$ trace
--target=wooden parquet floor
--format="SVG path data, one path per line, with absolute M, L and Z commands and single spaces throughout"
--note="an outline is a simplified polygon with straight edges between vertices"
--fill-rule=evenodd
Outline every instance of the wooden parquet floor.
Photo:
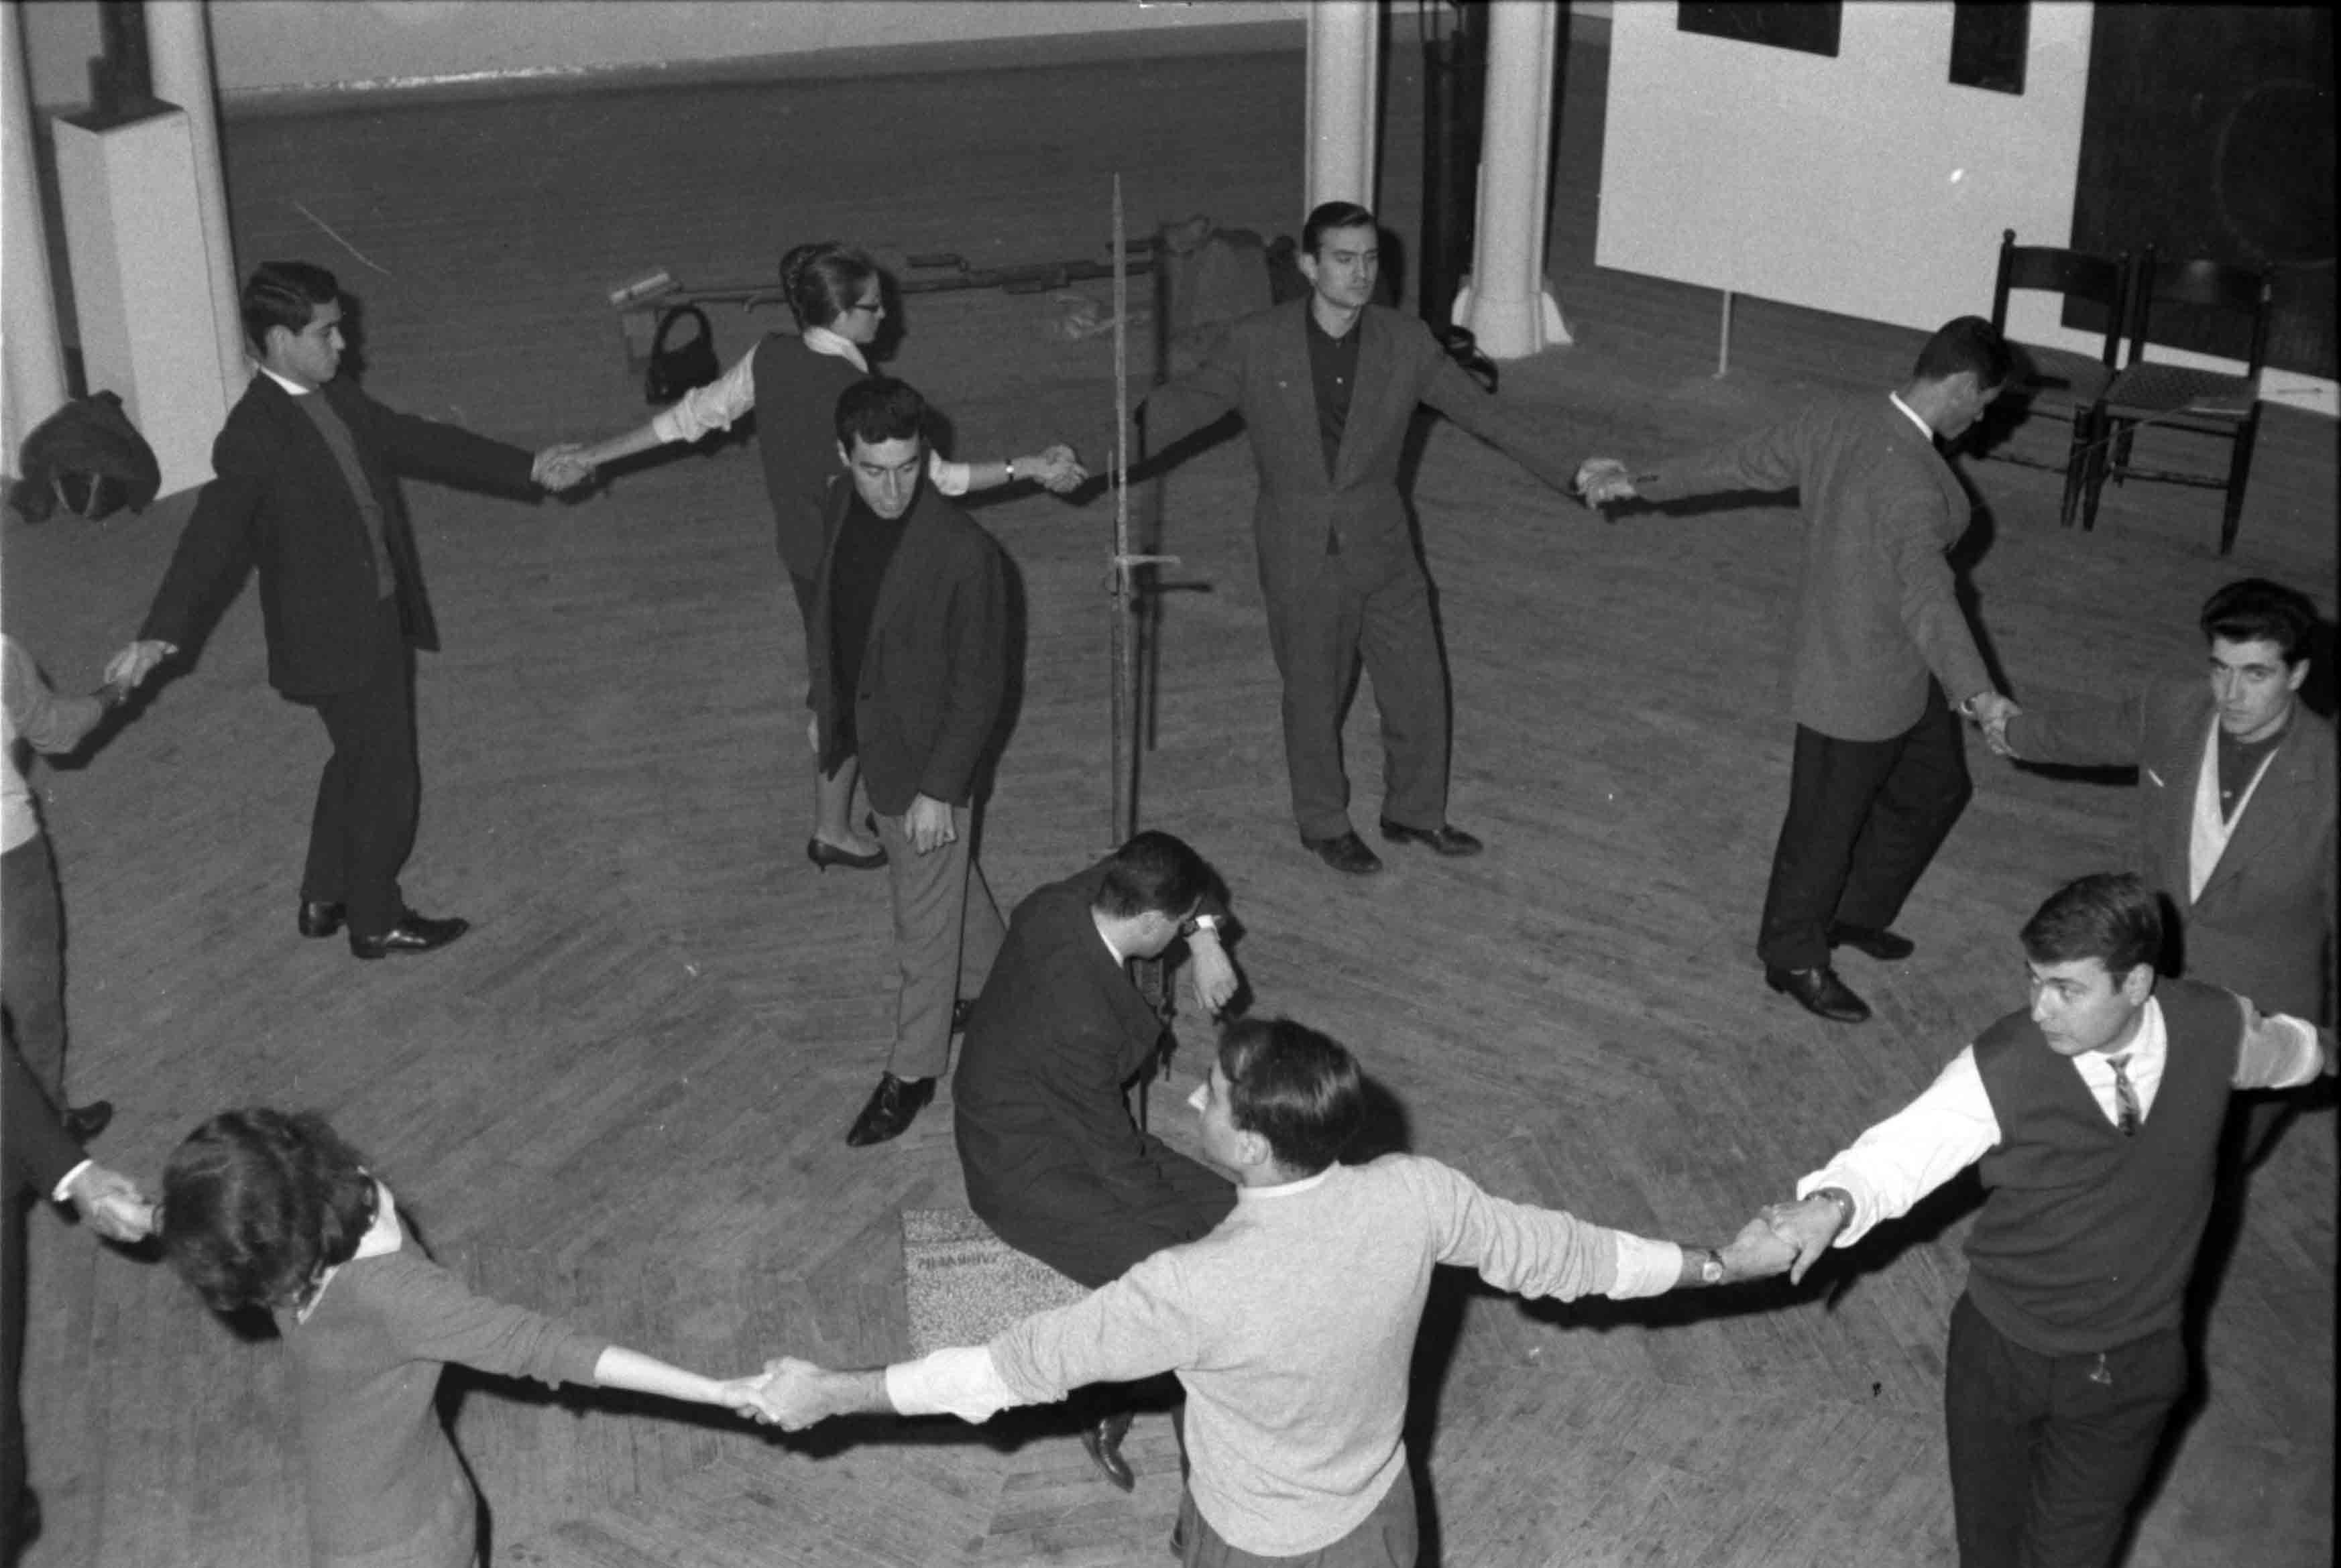
M 450 1264 L 484 1288 L 715 1373 L 785 1351 L 867 1365 L 905 1348 L 898 1211 L 963 1202 L 943 1106 L 873 1152 L 841 1141 L 884 1047 L 891 988 L 882 884 L 805 865 L 799 650 L 749 445 L 645 464 L 587 502 L 526 508 L 416 484 L 410 492 L 447 647 L 420 676 L 425 799 L 410 896 L 478 928 L 432 959 L 364 966 L 291 929 L 319 728 L 268 692 L 254 595 L 104 746 L 39 775 L 67 893 L 75 1088 L 122 1106 L 103 1156 L 147 1176 L 202 1116 L 254 1099 L 323 1108 L 375 1159 Z M 1602 522 L 1449 427 L 1429 432 L 1415 487 L 1457 697 L 1453 815 L 1495 846 L 1459 866 L 1400 853 L 1370 882 L 1334 878 L 1293 841 L 1247 518 L 1253 485 L 1240 441 L 1200 454 L 1162 486 L 1162 543 L 1186 559 L 1162 614 L 1158 749 L 1147 758 L 1142 815 L 1203 848 L 1234 885 L 1253 1002 L 1343 1037 L 1391 1094 L 1407 1140 L 1502 1193 L 1655 1235 L 1712 1241 L 1918 1087 L 1962 1041 L 2021 999 L 2014 928 L 2061 878 L 2122 862 L 2130 796 L 1975 760 L 1978 794 L 1906 912 L 1914 960 L 1847 967 L 1880 1016 L 1861 1029 L 1828 1028 L 1763 991 L 1749 949 L 1788 759 L 1778 684 L 1796 524 L 1776 497 Z M 1290 233 L 1304 94 L 1297 54 L 519 99 L 230 121 L 226 135 L 239 257 L 320 259 L 364 298 L 369 385 L 393 403 L 533 444 L 638 420 L 601 291 L 655 264 L 692 280 L 762 276 L 785 243 L 830 233 L 997 262 L 1080 254 L 1102 243 L 1114 171 L 1140 225 L 1187 216 Z M 1636 1305 L 1526 1305 L 1445 1280 L 1424 1333 L 1412 1420 L 1434 1562 L 1460 1565 L 1876 1566 L 1949 1560 L 1938 1379 L 1967 1213 L 1955 1191 L 1801 1293 L 1775 1287 Z M 861 1423 L 790 1441 L 653 1406 L 462 1382 L 456 1428 L 492 1507 L 497 1568 L 1160 1563 L 1179 1487 L 1167 1420 L 1141 1421 L 1134 1497 L 1108 1491 L 1046 1413 L 994 1424 Z M 282 1355 L 221 1328 L 169 1275 L 36 1215 L 27 1408 L 47 1526 L 29 1568 L 280 1568 L 304 1560 Z M 1974 461 L 1976 611 L 2019 696 L 2082 691 L 2197 668 L 2194 609 L 2220 581 L 2265 571 L 2334 602 L 2336 469 L 2330 424 L 2281 409 L 2269 415 L 2237 554 L 2217 559 L 2210 496 L 2133 487 L 2087 537 L 2056 528 L 2054 475 Z M 2305 1119 L 2259 1173 L 2205 1342 L 2205 1394 L 2136 1536 L 2133 1568 L 2305 1567 L 2331 1560 L 2336 1136 L 2329 1110 Z M 1649 452 L 1728 436 L 1818 391 L 1898 376 L 1917 333 L 1742 301 L 1728 381 L 1711 380 L 1716 295 L 1591 267 L 1604 59 L 1580 42 L 1569 63 L 1552 265 L 1579 345 L 1504 372 L 1569 450 Z M 983 833 L 983 858 L 1004 901 L 1087 860 L 1107 838 L 1103 570 L 1110 511 L 1034 497 L 982 509 L 1021 573 L 1025 673 Z M 1044 296 L 915 296 L 897 366 L 957 421 L 957 451 L 980 457 L 1061 436 L 1100 455 L 1111 435 L 1111 346 L 1046 339 Z M 179 513 L 6 531 L 6 622 L 68 690 L 92 685 L 159 581 Z M 1403 57 L 1390 68 L 1385 218 L 1413 233 L 1420 90 Z M 1348 733 L 1362 824 L 1379 802 L 1370 692 Z M 720 317 L 727 360 L 754 327 Z

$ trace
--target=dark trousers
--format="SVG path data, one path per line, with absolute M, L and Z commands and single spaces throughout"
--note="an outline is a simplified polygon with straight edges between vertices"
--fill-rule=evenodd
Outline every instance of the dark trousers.
M 1352 830 L 1348 815 L 1349 786 L 1340 754 L 1340 729 L 1361 659 L 1373 685 L 1384 751 L 1383 817 L 1401 825 L 1433 829 L 1446 821 L 1449 725 L 1446 675 L 1426 578 L 1417 562 L 1370 581 L 1353 575 L 1342 555 L 1328 555 L 1313 581 L 1267 595 L 1271 647 L 1283 685 L 1282 717 L 1293 812 L 1303 838 L 1328 839 Z
M 0 994 L 15 1044 L 41 1087 L 61 1106 L 65 1101 L 64 1067 L 65 1043 L 61 909 L 54 858 L 45 834 L 40 834 L 0 856 Z
M 304 900 L 345 903 L 352 934 L 377 937 L 395 926 L 405 908 L 397 878 L 413 845 L 420 791 L 413 693 L 413 656 L 397 629 L 395 601 L 384 599 L 378 610 L 388 619 L 388 631 L 379 640 L 384 651 L 364 684 L 353 690 L 304 700 L 319 712 L 334 749 L 319 779 L 301 896 Z
M 19 1394 L 25 1334 L 26 1210 L 33 1198 L 11 1181 L 0 1182 L 0 1568 L 15 1563 L 19 1549 L 31 1540 L 25 1437 Z
M 1224 1220 L 1235 1206 L 1235 1188 L 1229 1179 L 1145 1134 L 1146 1164 L 1163 1189 L 1142 1205 L 1106 1192 L 1090 1169 L 1070 1167 L 1031 1180 L 994 1186 L 979 1170 L 967 1173 L 971 1207 L 1007 1243 L 1091 1289 L 1102 1286 L 1159 1250 L 1200 1239 Z
M 1960 1568 L 2100 1568 L 2109 1562 L 2169 1414 L 2185 1391 L 2188 1373 L 2181 1336 L 2175 1328 L 2097 1354 L 2050 1356 L 2027 1349 L 1998 1333 L 1965 1294 L 1952 1311 L 1945 1380 L 1947 1431 Z
M 1765 965 L 1786 969 L 1819 968 L 1828 963 L 1828 927 L 1833 922 L 1880 930 L 1890 925 L 1971 795 L 1963 736 L 1938 685 L 1930 681 L 1925 710 L 1909 730 L 1883 741 L 1858 741 L 1834 738 L 1800 725 L 1796 733 L 1789 805 L 1775 853 L 1758 943 Z

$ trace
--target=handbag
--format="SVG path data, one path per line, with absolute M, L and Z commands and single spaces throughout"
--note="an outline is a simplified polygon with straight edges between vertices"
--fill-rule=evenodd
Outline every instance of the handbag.
M 720 377 L 721 368 L 712 340 L 712 329 L 704 313 L 696 305 L 680 303 L 662 312 L 654 334 L 645 376 L 646 401 L 654 405 L 673 402 L 691 389 L 711 383 Z M 670 332 L 686 320 L 696 327 L 696 334 L 681 344 L 669 345 Z

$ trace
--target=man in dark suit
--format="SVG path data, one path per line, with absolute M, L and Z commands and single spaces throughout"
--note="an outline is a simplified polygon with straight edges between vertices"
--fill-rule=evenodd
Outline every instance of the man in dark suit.
M 1831 948 L 1845 945 L 1888 962 L 1908 957 L 1914 944 L 1889 927 L 1972 793 L 1957 714 L 1984 722 L 2015 710 L 1994 687 L 1957 602 L 1946 552 L 1966 531 L 1971 504 L 1935 443 L 1957 442 L 1998 393 L 2010 373 L 2009 349 L 1986 321 L 1967 316 L 1941 327 L 1921 350 L 1909 380 L 1896 392 L 1826 400 L 1748 438 L 1632 472 L 1617 459 L 1592 458 L 1579 471 L 1578 486 L 1593 506 L 1638 496 L 1659 501 L 1716 491 L 1798 490 L 1807 523 L 1793 631 L 1790 701 L 1797 725 L 1788 809 L 1776 848 L 1758 945 L 1768 983 L 1824 1019 L 1859 1023 L 1870 1009 L 1833 970 Z
M 971 1010 L 953 1083 L 957 1144 L 971 1208 L 1006 1242 L 1091 1289 L 1118 1277 L 1146 1255 L 1206 1236 L 1234 1206 L 1231 1183 L 1132 1123 L 1125 1090 L 1159 1063 L 1167 1036 L 1162 1018 L 1131 982 L 1128 962 L 1159 958 L 1184 935 L 1193 958 L 1198 996 L 1208 1011 L 1218 1011 L 1238 985 L 1218 933 L 1226 913 L 1207 863 L 1179 838 L 1149 830 L 1083 872 L 1038 889 L 1016 908 L 1006 940 Z M 1135 1478 L 1118 1449 L 1130 1413 L 1118 1405 L 1084 1418 L 1083 1445 L 1111 1481 L 1129 1490 Z
M 897 1137 L 931 1098 L 947 1060 L 955 1002 L 980 990 L 1004 936 L 1000 912 L 971 852 L 976 777 L 1002 716 L 1010 651 L 1005 556 L 988 534 L 926 482 L 928 409 L 918 392 L 898 380 L 873 377 L 849 387 L 836 405 L 837 444 L 850 482 L 832 484 L 809 648 L 812 699 L 823 773 L 857 756 L 886 855 L 901 980 L 894 1044 L 881 1081 L 849 1131 L 847 1142 L 858 1147 Z
M 2209 680 L 2159 684 L 2118 699 L 2036 706 L 2005 724 L 1995 748 L 2020 760 L 2087 765 L 2134 765 L 2139 769 L 2138 866 L 2179 919 L 2169 970 L 2244 995 L 2268 1011 L 2333 1022 L 2337 781 L 2334 728 L 2297 700 L 2308 671 L 2316 613 L 2306 595 L 2263 578 L 2228 583 L 2209 596 L 2198 620 L 2209 654 Z
M 1362 655 L 1380 712 L 1386 756 L 1381 836 L 1449 857 L 1479 853 L 1481 841 L 1447 821 L 1449 721 L 1445 668 L 1425 574 L 1398 481 L 1404 440 L 1418 405 L 1431 406 L 1557 488 L 1569 489 L 1571 475 L 1541 450 L 1541 435 L 1468 378 L 1418 321 L 1371 303 L 1379 263 L 1379 231 L 1371 213 L 1351 203 L 1324 203 L 1304 223 L 1300 263 L 1312 293 L 1233 323 L 1200 369 L 1153 392 L 1145 406 L 1149 439 L 1158 451 L 1232 410 L 1242 413 L 1260 476 L 1253 521 L 1272 650 L 1283 684 L 1282 719 L 1293 809 L 1303 843 L 1340 871 L 1369 875 L 1381 864 L 1351 828 L 1340 746 L 1342 715 Z
M 0 1200 L 5 1206 L 0 1216 L 0 1566 L 15 1563 L 18 1549 L 35 1535 L 37 1512 L 25 1487 L 25 1449 L 18 1392 L 25 1341 L 25 1206 L 34 1196 L 72 1205 L 95 1232 L 110 1239 L 132 1243 L 151 1229 L 152 1210 L 130 1179 L 91 1162 L 66 1128 L 15 1047 L 0 1047 Z
M 386 408 L 337 374 L 344 349 L 341 293 L 332 273 L 304 263 L 265 263 L 254 270 L 241 295 L 242 322 L 259 369 L 214 444 L 214 480 L 204 488 L 137 639 L 108 663 L 108 682 L 126 690 L 179 650 L 257 565 L 272 684 L 287 698 L 317 710 L 334 747 L 318 788 L 296 923 L 303 937 L 329 938 L 346 927 L 351 951 L 361 959 L 431 951 L 462 936 L 467 921 L 425 918 L 406 908 L 397 878 L 413 843 L 419 797 L 410 650 L 439 646 L 396 477 L 418 471 L 484 490 L 521 493 L 533 482 L 561 489 L 591 474 L 564 447 L 534 453 Z

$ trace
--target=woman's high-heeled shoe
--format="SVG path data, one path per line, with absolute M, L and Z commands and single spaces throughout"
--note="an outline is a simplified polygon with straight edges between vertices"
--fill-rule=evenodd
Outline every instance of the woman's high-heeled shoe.
M 872 869 L 885 866 L 888 858 L 885 849 L 882 847 L 865 855 L 834 846 L 816 837 L 808 840 L 806 850 L 809 860 L 824 872 L 831 865 L 857 869 Z

